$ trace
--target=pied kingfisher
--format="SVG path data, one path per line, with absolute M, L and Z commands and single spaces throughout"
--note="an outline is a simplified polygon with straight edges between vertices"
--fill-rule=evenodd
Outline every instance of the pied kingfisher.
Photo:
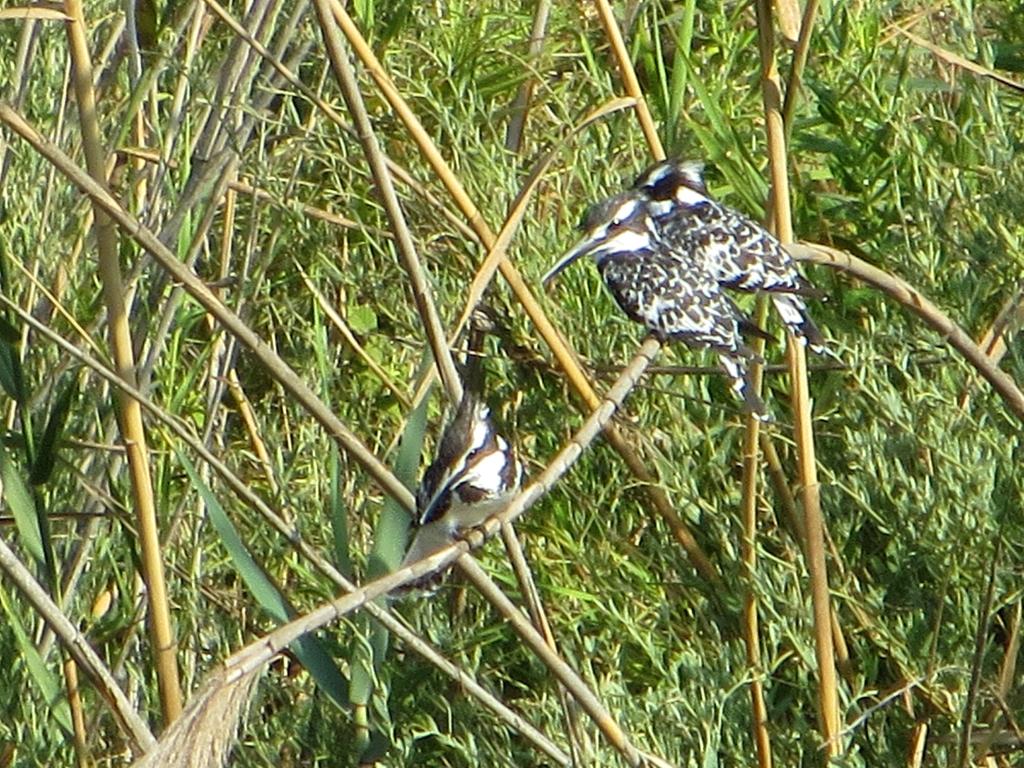
M 748 364 L 761 359 L 744 343 L 742 332 L 770 338 L 733 303 L 723 289 L 767 292 L 788 329 L 816 352 L 824 351 L 824 338 L 807 314 L 802 296 L 818 293 L 797 271 L 791 257 L 768 231 L 741 214 L 709 198 L 701 163 L 670 161 L 656 163 L 641 174 L 632 187 L 591 207 L 580 225 L 583 238 L 541 279 L 545 284 L 581 256 L 592 255 L 613 298 L 630 319 L 643 324 L 660 340 L 678 340 L 696 348 L 706 348 L 716 352 L 746 410 L 763 420 L 767 418 L 763 402 L 753 391 Z
M 523 467 L 513 445 L 497 432 L 482 396 L 484 373 L 481 353 L 486 333 L 494 328 L 483 307 L 476 310 L 471 319 L 465 364 L 462 371 L 463 395 L 453 417 L 443 432 L 435 457 L 424 473 L 416 493 L 416 513 L 413 523 L 415 534 L 402 563 L 402 568 L 432 554 L 450 544 L 460 531 L 478 526 L 505 507 L 517 493 L 522 483 Z M 435 579 L 431 576 L 409 587 L 415 588 L 426 586 Z
M 662 234 L 643 194 L 635 190 L 627 190 L 593 206 L 581 222 L 582 238 L 542 279 L 545 284 L 580 257 L 586 255 L 593 257 L 607 287 L 620 308 L 633 320 L 643 324 L 661 341 L 679 340 L 694 348 L 708 348 L 718 353 L 724 369 L 733 381 L 733 387 L 748 411 L 764 418 L 764 405 L 753 389 L 747 363 L 759 359 L 744 342 L 741 331 L 764 335 L 722 291 L 715 277 L 693 262 L 676 257 L 663 241 Z

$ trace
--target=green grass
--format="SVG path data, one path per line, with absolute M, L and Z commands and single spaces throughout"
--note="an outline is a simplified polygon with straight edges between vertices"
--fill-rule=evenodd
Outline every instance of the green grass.
M 811 309 L 844 365 L 810 372 L 823 506 L 830 536 L 832 604 L 849 645 L 851 666 L 840 683 L 844 766 L 905 766 L 914 725 L 927 725 L 925 765 L 956 765 L 972 685 L 974 735 L 1013 730 L 1005 715 L 1024 710 L 1018 671 L 1003 693 L 998 678 L 1020 629 L 1022 545 L 1019 422 L 965 361 L 906 309 L 839 272 L 811 266 L 805 272 L 830 298 Z M 758 595 L 768 727 L 777 766 L 820 765 L 810 596 L 802 553 L 766 475 L 761 485 L 757 571 L 747 580 L 739 568 L 742 419 L 723 379 L 711 370 L 695 375 L 650 374 L 632 395 L 620 423 L 724 577 L 719 589 L 700 579 L 618 454 L 600 440 L 518 526 L 560 650 L 639 747 L 679 766 L 756 765 L 747 682 L 753 677 L 734 620 L 746 589 Z M 789 135 L 794 228 L 801 239 L 835 245 L 907 280 L 977 339 L 1021 284 L 1024 259 L 1023 93 L 946 63 L 897 32 L 898 23 L 939 46 L 1023 82 L 1024 30 L 1014 3 L 958 4 L 919 18 L 898 3 L 822 7 Z M 225 131 L 244 119 L 252 132 L 226 141 L 238 154 L 238 177 L 270 196 L 239 195 L 232 220 L 219 200 L 195 269 L 208 282 L 231 275 L 223 299 L 298 372 L 375 454 L 393 468 L 411 414 L 329 321 L 301 274 L 331 301 L 365 351 L 410 398 L 429 348 L 359 143 L 288 83 L 260 74 L 250 90 L 218 92 L 235 36 L 215 21 L 187 62 L 174 28 L 196 4 L 177 3 L 162 21 L 153 92 L 142 94 L 148 148 L 168 152 L 168 165 L 118 166 L 113 193 L 157 232 L 178 209 L 210 98 L 232 100 L 220 120 Z M 551 319 L 605 385 L 634 353 L 642 331 L 619 313 L 590 263 L 574 267 L 545 295 L 537 279 L 576 236 L 573 227 L 589 203 L 627 184 L 651 157 L 632 112 L 620 111 L 571 136 L 573 123 L 623 90 L 608 44 L 590 6 L 555 4 L 539 59 L 526 60 L 533 10 L 514 3 L 454 1 L 443 7 L 357 3 L 352 12 L 399 89 L 495 231 L 540 154 L 559 148 L 509 252 Z M 154 729 L 161 719 L 140 587 L 130 480 L 122 464 L 111 392 L 99 377 L 4 309 L 0 348 L 6 451 L 3 538 L 45 585 L 45 556 L 32 531 L 30 502 L 41 512 L 69 615 L 104 658 Z M 224 391 L 223 336 L 191 298 L 174 305 L 154 263 L 124 236 L 122 268 L 138 278 L 132 330 L 145 349 L 170 317 L 149 393 L 165 412 L 183 421 L 314 548 L 361 582 L 370 572 L 386 499 L 355 461 L 343 453 L 248 350 L 232 350 L 233 365 L 270 461 L 263 467 L 237 401 Z M 293 657 L 271 664 L 242 728 L 233 761 L 244 766 L 343 766 L 378 757 L 385 766 L 543 765 L 546 758 L 433 665 L 392 637 L 383 656 L 370 651 L 366 617 L 355 615 L 316 634 L 319 646 L 366 698 L 363 711 L 337 706 Z M 252 563 L 298 614 L 335 595 L 337 588 L 163 426 L 146 417 L 183 686 L 191 692 L 218 663 L 281 619 L 245 586 Z M 748 4 L 643 3 L 626 40 L 668 151 L 708 159 L 710 187 L 725 202 L 760 217 L 769 191 L 756 24 Z M 81 348 L 108 350 L 88 201 L 15 133 L 0 128 L 0 260 L 3 294 Z M 436 598 L 394 606 L 419 634 L 564 748 L 566 730 L 553 677 L 472 587 L 452 578 Z M 4 577 L 0 631 L 0 766 L 74 763 L 61 651 L 41 639 L 41 616 Z M 501 322 L 488 344 L 488 395 L 536 476 L 583 419 L 543 340 L 499 275 L 488 298 Z M 440 209 L 458 210 L 358 63 L 365 98 L 384 150 L 434 197 L 398 185 L 404 209 L 446 328 L 456 321 L 482 251 Z M 0 100 L 16 104 L 26 119 L 84 166 L 76 105 L 62 102 L 67 43 L 59 22 L 39 22 L 26 69 L 14 68 L 23 22 L 0 20 Z M 290 5 L 270 20 L 267 41 L 324 100 L 346 114 L 312 10 L 289 29 Z M 129 64 L 103 71 L 97 98 L 105 138 L 129 131 L 116 149 L 137 146 Z M 125 764 L 128 744 L 96 689 L 83 679 L 88 748 L 99 765 Z M 767 399 L 778 421 L 768 429 L 793 487 L 797 477 L 786 375 L 767 374 Z M 503 148 L 515 90 L 533 74 L 537 81 L 521 154 Z M 178 454 L 195 464 L 251 560 L 219 528 Z M 89 3 L 93 56 L 102 48 L 124 4 Z M 499 543 L 490 543 L 481 561 L 516 600 L 519 592 Z M 590 765 L 622 762 L 581 713 Z M 444 423 L 445 403 L 436 386 L 428 404 L 424 464 Z M 183 253 L 207 212 L 204 198 L 169 244 Z M 713 366 L 713 358 L 680 347 L 664 351 L 658 363 Z M 1003 371 L 1024 381 L 1024 358 L 1012 326 Z M 302 210 L 302 204 L 351 219 L 354 228 L 327 223 Z M 175 126 L 170 105 L 179 84 L 188 96 Z M 56 443 L 44 433 L 60 421 L 64 392 L 71 400 Z M 111 608 L 100 617 L 91 606 L 116 585 Z M 768 345 L 768 362 L 784 362 L 782 342 Z M 56 294 L 57 313 L 28 275 Z M 136 179 L 146 178 L 146 201 L 137 199 Z

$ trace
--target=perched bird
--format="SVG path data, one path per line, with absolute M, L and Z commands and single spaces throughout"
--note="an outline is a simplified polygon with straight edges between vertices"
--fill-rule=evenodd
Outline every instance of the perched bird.
M 696 161 L 665 160 L 650 166 L 635 181 L 632 191 L 648 201 L 647 210 L 655 218 L 666 248 L 675 256 L 712 275 L 720 286 L 747 292 L 764 291 L 768 293 L 782 320 L 796 338 L 807 344 L 816 352 L 825 352 L 825 339 L 808 315 L 802 296 L 820 297 L 821 293 L 800 275 L 792 258 L 777 239 L 762 226 L 740 213 L 710 198 L 704 179 L 704 164 Z
M 581 256 L 589 255 L 594 259 L 606 286 L 621 309 L 633 320 L 643 324 L 660 340 L 681 341 L 692 347 L 710 349 L 716 352 L 745 408 L 760 418 L 766 418 L 764 404 L 754 391 L 747 363 L 759 359 L 744 342 L 741 331 L 766 336 L 722 291 L 716 276 L 696 260 L 680 258 L 666 241 L 657 214 L 644 190 L 632 189 L 613 196 L 591 207 L 580 224 L 583 237 L 541 280 L 546 284 Z
M 424 474 L 416 494 L 415 536 L 403 561 L 402 568 L 451 544 L 459 530 L 478 526 L 505 507 L 519 489 L 522 477 L 522 467 L 514 449 L 496 430 L 490 418 L 488 406 L 479 400 L 476 394 L 467 389 L 453 418 L 444 431 L 436 457 Z

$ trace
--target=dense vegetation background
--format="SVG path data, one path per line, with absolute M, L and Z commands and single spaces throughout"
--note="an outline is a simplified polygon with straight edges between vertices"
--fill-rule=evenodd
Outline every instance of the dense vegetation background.
M 403 259 L 325 45 L 326 21 L 304 2 L 87 3 L 78 27 L 79 5 L 0 17 L 0 199 L 1 363 L 5 426 L 0 604 L 0 765 L 126 764 L 134 740 L 108 707 L 109 687 L 77 669 L 43 623 L 63 614 L 79 630 L 155 733 L 175 710 L 173 677 L 188 696 L 229 653 L 341 592 L 333 573 L 363 583 L 397 565 L 407 517 L 344 440 L 339 444 L 272 365 L 197 303 L 195 287 L 167 275 L 137 230 L 103 234 L 86 193 L 67 179 L 67 163 L 24 139 L 17 114 L 83 169 L 109 176 L 111 193 L 302 379 L 367 449 L 411 487 L 443 427 L 447 398 L 440 386 L 423 393 L 432 353 Z M 838 356 L 808 360 L 838 683 L 820 687 L 798 463 L 782 331 L 770 313 L 766 398 L 776 420 L 763 430 L 753 486 L 743 484 L 742 454 L 749 427 L 709 356 L 667 348 L 617 418 L 626 448 L 654 478 L 638 479 L 618 451 L 599 438 L 559 484 L 517 526 L 556 645 L 636 747 L 673 765 L 768 765 L 768 751 L 755 748 L 750 681 L 761 683 L 767 749 L 780 767 L 824 763 L 819 709 L 832 696 L 841 718 L 835 766 L 1012 765 L 1021 761 L 1020 627 L 1023 583 L 1019 415 L 911 308 L 853 276 L 818 264 L 804 270 L 829 298 L 811 308 Z M 805 67 L 784 34 L 799 29 L 799 9 L 780 1 L 772 24 L 749 3 L 633 2 L 615 10 L 637 78 L 667 152 L 708 161 L 711 191 L 732 206 L 763 219 L 770 193 L 760 37 L 770 32 L 788 104 L 784 154 L 796 237 L 847 251 L 910 284 L 975 339 L 1014 381 L 1024 379 L 1018 330 L 1024 257 L 1024 8 L 1018 3 L 823 3 L 812 21 Z M 358 56 L 351 61 L 379 146 L 388 157 L 421 271 L 447 334 L 455 330 L 476 271 L 526 183 L 536 180 L 487 300 L 499 322 L 485 356 L 491 405 L 537 476 L 590 411 L 571 389 L 531 316 L 545 312 L 602 393 L 636 351 L 643 332 L 617 311 L 590 263 L 573 268 L 546 294 L 537 279 L 568 246 L 586 205 L 628 184 L 655 152 L 639 126 L 599 4 L 555 3 L 531 50 L 534 3 L 350 3 L 355 26 L 426 134 L 416 138 Z M 391 603 L 392 614 L 550 739 L 555 754 L 499 717 L 471 687 L 355 611 L 272 663 L 260 681 L 231 759 L 241 766 L 556 765 L 572 750 L 581 766 L 627 763 L 574 703 L 564 710 L 554 676 L 476 589 L 453 576 L 436 597 Z M 128 354 L 150 406 L 136 419 L 103 375 Z M 144 425 L 150 489 L 130 469 L 117 422 Z M 516 603 L 523 603 L 500 541 L 480 552 L 481 564 Z M 650 493 L 652 484 L 691 532 L 708 565 L 697 569 Z M 434 145 L 482 217 L 474 222 L 423 149 Z M 107 331 L 122 281 L 128 336 L 113 353 Z M 160 662 L 149 617 L 163 613 L 178 650 Z M 756 500 L 756 537 L 744 532 L 743 499 Z M 26 575 L 42 583 L 61 611 L 29 593 Z M 740 617 L 756 604 L 758 649 Z M 508 272 L 520 274 L 537 305 L 509 287 Z M 83 112 L 83 88 L 95 94 L 96 112 Z M 160 571 L 167 594 L 143 585 Z M 232 732 L 226 716 L 204 727 Z

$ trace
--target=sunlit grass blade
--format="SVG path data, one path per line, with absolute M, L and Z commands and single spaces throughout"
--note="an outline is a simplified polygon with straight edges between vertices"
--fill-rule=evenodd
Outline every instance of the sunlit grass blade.
M 24 661 L 30 675 L 47 705 L 47 711 L 69 737 L 73 731 L 70 710 L 59 680 L 49 669 L 23 626 L 21 618 L 10 601 L 9 593 L 6 588 L 0 587 L 0 602 L 6 615 L 6 624 L 14 635 L 20 656 Z

